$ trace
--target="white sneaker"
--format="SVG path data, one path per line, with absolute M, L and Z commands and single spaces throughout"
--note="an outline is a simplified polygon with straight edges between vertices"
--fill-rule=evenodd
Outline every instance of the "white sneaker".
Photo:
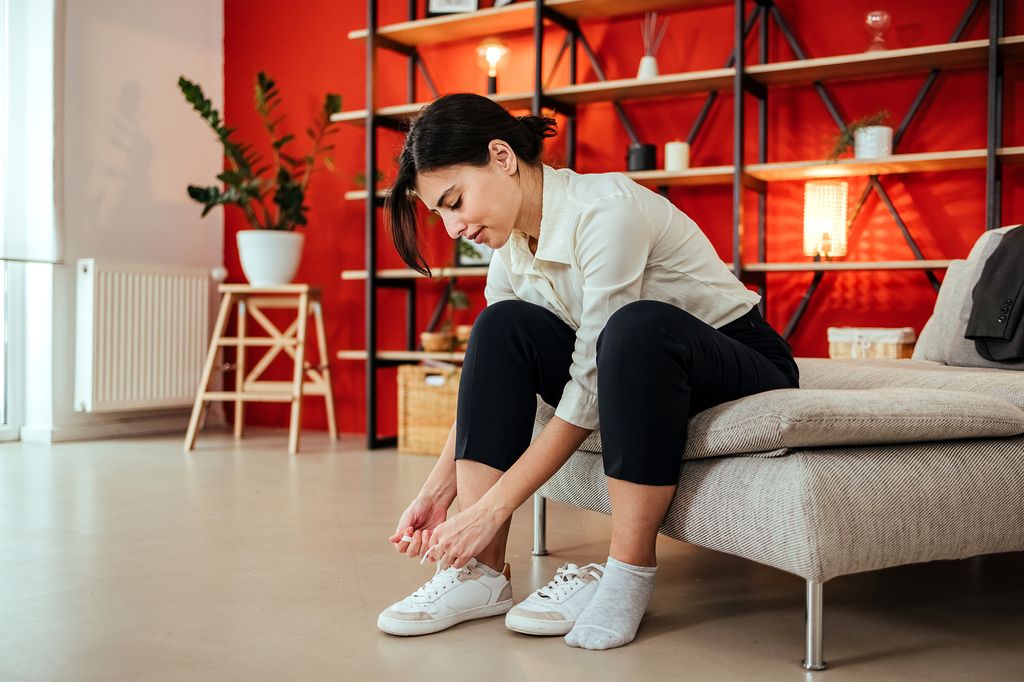
M 506 614 L 514 603 L 510 579 L 510 566 L 506 563 L 502 572 L 492 576 L 493 571 L 486 571 L 472 558 L 462 569 L 449 568 L 441 570 L 440 563 L 434 577 L 409 596 L 384 610 L 378 617 L 377 626 L 381 631 L 394 635 L 405 636 L 423 635 L 440 631 L 464 621 Z
M 525 634 L 540 635 L 563 635 L 568 633 L 595 593 L 604 571 L 604 565 L 594 563 L 579 567 L 570 563 L 559 568 L 551 581 L 507 612 L 505 624 L 508 629 Z

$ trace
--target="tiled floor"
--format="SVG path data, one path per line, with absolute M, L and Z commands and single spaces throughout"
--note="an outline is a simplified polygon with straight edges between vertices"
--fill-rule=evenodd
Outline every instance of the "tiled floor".
M 433 570 L 397 555 L 385 540 L 432 464 L 429 458 L 365 451 L 362 438 L 347 437 L 334 446 L 321 434 L 306 435 L 300 455 L 287 456 L 284 432 L 256 432 L 237 445 L 228 434 L 202 433 L 197 452 L 182 454 L 180 436 L 55 445 L 9 444 L 0 446 L 0 674 L 2 680 L 520 680 L 870 680 L 1024 680 L 1024 553 L 903 567 L 835 579 L 825 585 L 825 657 L 831 669 L 813 674 L 799 668 L 803 641 L 803 581 L 794 576 L 737 558 L 662 538 L 655 598 L 635 643 L 615 651 L 591 652 L 568 648 L 560 638 L 534 638 L 505 631 L 500 618 L 468 623 L 429 637 L 397 638 L 377 632 L 374 625 L 378 611 L 422 584 Z M 608 518 L 551 503 L 548 532 L 550 557 L 530 557 L 532 514 L 525 508 L 516 513 L 509 546 L 517 599 L 547 581 L 560 563 L 598 561 L 607 556 Z

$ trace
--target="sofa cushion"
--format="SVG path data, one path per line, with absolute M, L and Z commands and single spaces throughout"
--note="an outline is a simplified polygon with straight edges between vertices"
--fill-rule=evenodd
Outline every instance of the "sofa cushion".
M 825 582 L 837 576 L 916 562 L 959 559 L 984 553 L 1024 551 L 1024 437 L 885 445 L 801 449 L 781 458 L 725 457 L 689 462 L 680 468 L 678 489 L 659 531 L 667 535 L 693 544 L 757 561 L 811 580 Z M 608 514 L 612 512 L 600 455 L 582 452 L 574 454 L 538 491 L 546 498 Z
M 976 242 L 967 259 L 951 261 L 938 295 L 932 316 L 922 330 L 912 355 L 913 359 L 934 361 L 953 366 L 968 367 L 981 367 L 1024 370 L 1024 362 L 995 362 L 985 359 L 977 352 L 974 341 L 964 338 L 973 302 L 973 291 L 981 276 L 985 263 L 998 246 L 1005 234 L 1018 226 L 1011 226 L 985 232 Z
M 801 387 L 812 389 L 916 388 L 949 389 L 983 394 L 1004 400 L 1024 409 L 1024 374 L 994 369 L 947 366 L 939 363 L 916 360 L 868 359 L 861 360 L 841 359 L 797 358 Z
M 908 388 L 848 390 L 820 389 L 782 389 L 753 395 L 705 410 L 691 419 L 684 460 L 743 454 L 767 457 L 785 454 L 790 448 L 947 440 L 953 439 L 1017 435 L 1024 433 L 1024 411 L 1003 400 L 980 394 L 958 391 Z M 600 453 L 600 437 L 595 431 L 579 449 Z M 554 409 L 546 406 L 538 412 L 538 426 L 548 421 Z

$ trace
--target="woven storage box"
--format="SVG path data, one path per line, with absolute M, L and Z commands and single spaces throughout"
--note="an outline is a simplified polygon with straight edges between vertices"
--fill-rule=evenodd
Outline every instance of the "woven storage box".
M 828 327 L 829 358 L 853 358 L 857 359 L 868 358 L 907 359 L 911 357 L 916 339 L 914 330 L 910 327 L 893 328 Z
M 455 420 L 459 382 L 462 371 L 458 368 L 442 368 L 414 365 L 402 365 L 398 371 L 398 451 L 405 453 L 439 456 Z

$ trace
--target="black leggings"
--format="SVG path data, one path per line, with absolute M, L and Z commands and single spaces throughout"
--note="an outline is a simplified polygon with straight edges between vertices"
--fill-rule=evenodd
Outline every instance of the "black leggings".
M 611 316 L 597 342 L 599 416 L 605 475 L 614 478 L 645 485 L 676 485 L 686 441 L 689 418 L 707 408 L 759 392 L 798 386 L 798 371 L 788 343 L 763 320 L 757 308 L 717 330 L 676 306 L 656 301 L 639 301 L 626 305 Z M 556 406 L 568 381 L 576 332 L 547 309 L 524 301 L 508 300 L 486 307 L 475 322 L 465 358 L 458 399 L 455 458 L 480 462 L 506 472 L 531 443 L 538 393 L 547 404 Z

